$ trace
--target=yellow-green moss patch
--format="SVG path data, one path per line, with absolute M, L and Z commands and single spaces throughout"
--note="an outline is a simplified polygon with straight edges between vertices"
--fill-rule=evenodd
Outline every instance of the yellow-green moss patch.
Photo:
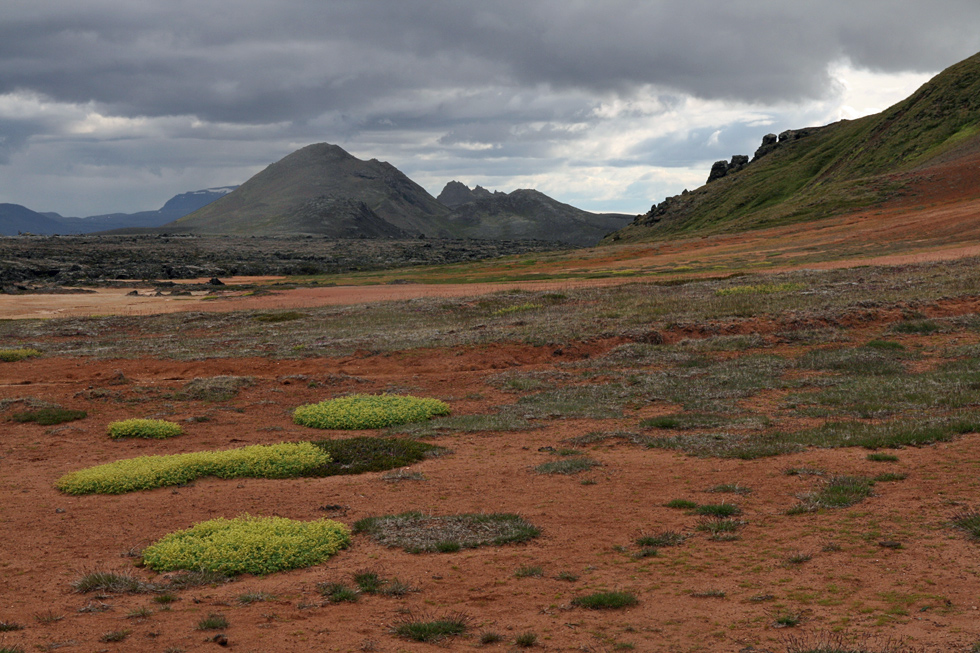
M 129 419 L 110 423 L 107 428 L 107 433 L 112 439 L 133 438 L 142 438 L 163 439 L 181 435 L 183 431 L 180 425 L 170 421 L 155 419 Z
M 42 355 L 39 350 L 31 348 L 8 348 L 4 349 L 0 349 L 0 361 L 5 362 L 14 362 Z
M 268 445 L 256 445 L 224 451 L 210 451 L 171 455 L 155 455 L 122 460 L 69 473 L 58 480 L 57 489 L 69 494 L 115 494 L 187 483 L 202 477 L 211 476 L 222 478 L 287 478 L 305 475 L 330 462 L 331 458 L 324 450 L 308 442 Z
M 200 523 L 188 529 L 169 534 L 145 549 L 142 554 L 144 565 L 157 571 L 192 570 L 206 570 L 230 575 L 243 573 L 266 574 L 284 570 L 313 566 L 325 560 L 350 544 L 350 530 L 343 524 L 331 520 L 299 521 L 278 517 L 254 517 L 246 514 L 234 519 L 220 518 Z
M 436 399 L 384 394 L 386 395 L 356 395 L 300 406 L 293 413 L 294 422 L 301 425 L 323 429 L 376 429 L 406 423 L 423 421 L 435 416 L 448 415 L 450 410 L 448 405 Z

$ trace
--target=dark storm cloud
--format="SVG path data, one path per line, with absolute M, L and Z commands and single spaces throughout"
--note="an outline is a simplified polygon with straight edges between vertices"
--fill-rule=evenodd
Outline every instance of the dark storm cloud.
M 154 208 L 177 192 L 242 182 L 264 166 L 313 141 L 339 143 L 358 157 L 387 159 L 435 191 L 456 175 L 525 184 L 541 181 L 584 197 L 594 188 L 604 202 L 621 188 L 649 182 L 651 195 L 704 176 L 693 168 L 736 153 L 750 154 L 771 122 L 784 129 L 836 118 L 831 101 L 840 91 L 827 69 L 835 61 L 881 72 L 935 72 L 980 50 L 980 4 L 974 0 L 827 0 L 818 4 L 775 0 L 326 0 L 2 0 L 0 20 L 0 199 L 75 214 Z M 629 166 L 687 169 L 683 182 L 673 170 L 658 182 L 647 169 L 615 177 Z
M 827 91 L 827 62 L 848 56 L 856 66 L 887 70 L 937 70 L 979 49 L 980 4 L 974 1 L 884 2 L 877 0 L 811 3 L 768 1 L 718 3 L 714 0 L 570 2 L 566 0 L 460 2 L 415 0 L 236 2 L 213 1 L 150 3 L 52 0 L 44 3 L 15 3 L 0 16 L 0 93 L 27 89 L 61 101 L 103 103 L 122 115 L 194 115 L 207 120 L 256 123 L 307 119 L 329 111 L 378 112 L 371 104 L 402 92 L 472 87 L 533 87 L 537 85 L 627 94 L 650 83 L 700 97 L 765 102 L 813 98 Z

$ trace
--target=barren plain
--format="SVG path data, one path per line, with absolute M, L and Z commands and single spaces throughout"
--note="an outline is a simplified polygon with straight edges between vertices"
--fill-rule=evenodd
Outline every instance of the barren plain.
M 867 213 L 817 223 L 712 239 L 566 253 L 537 253 L 457 268 L 422 268 L 309 279 L 252 279 L 210 295 L 156 296 L 149 287 L 103 294 L 3 296 L 2 346 L 37 349 L 41 355 L 1 365 L 0 514 L 0 646 L 73 651 L 204 651 L 222 644 L 237 651 L 438 651 L 397 636 L 391 629 L 407 620 L 462 616 L 467 631 L 438 645 L 451 650 L 679 651 L 811 651 L 836 641 L 869 651 L 968 651 L 980 641 L 980 544 L 962 524 L 976 514 L 980 450 L 980 269 L 977 254 L 975 182 L 950 174 L 945 196 L 929 190 Z M 530 542 L 441 553 L 411 553 L 356 534 L 350 547 L 316 567 L 163 591 L 82 593 L 73 584 L 92 571 L 109 571 L 164 586 L 168 578 L 138 565 L 141 548 L 169 533 L 208 519 L 249 514 L 342 521 L 410 511 L 432 514 L 515 512 L 542 529 Z M 65 496 L 54 485 L 67 472 L 130 457 L 361 435 L 420 439 L 451 450 L 401 470 L 301 479 L 202 479 L 186 485 L 118 495 Z M 319 431 L 292 424 L 293 408 L 349 393 L 385 393 L 441 398 L 454 413 L 426 424 L 365 432 Z M 186 434 L 167 440 L 109 440 L 106 425 L 130 417 L 159 417 L 182 423 Z M 363 570 L 406 583 L 412 590 L 389 596 L 361 592 L 355 601 L 332 601 L 320 591 L 324 583 L 346 583 Z M 12 421 L 13 414 L 52 405 L 86 412 L 87 417 L 56 425 Z M 606 611 L 575 607 L 575 598 L 610 590 L 634 595 L 636 606 Z M 195 396 L 185 386 L 224 377 L 250 379 L 229 395 Z M 867 491 L 842 502 L 828 498 L 843 478 Z M 228 620 L 220 631 L 199 629 L 212 612 Z M 117 297 L 81 310 L 81 301 Z

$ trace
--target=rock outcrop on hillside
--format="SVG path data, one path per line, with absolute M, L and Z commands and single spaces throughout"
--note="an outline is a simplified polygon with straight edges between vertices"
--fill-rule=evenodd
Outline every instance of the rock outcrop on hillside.
M 495 195 L 506 195 L 499 191 L 492 192 L 478 185 L 473 189 L 469 189 L 465 184 L 454 180 L 447 183 L 443 190 L 437 197 L 438 201 L 451 208 L 455 208 L 464 204 L 480 199 L 489 198 Z

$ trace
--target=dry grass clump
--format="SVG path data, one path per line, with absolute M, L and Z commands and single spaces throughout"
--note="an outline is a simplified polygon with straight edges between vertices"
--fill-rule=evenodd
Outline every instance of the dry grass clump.
M 400 424 L 424 421 L 436 416 L 447 415 L 451 412 L 449 406 L 443 402 L 435 399 L 393 395 L 365 395 L 359 394 L 297 407 L 293 414 L 294 422 L 301 425 L 322 429 L 377 429 Z
M 391 438 L 363 436 L 358 437 L 316 441 L 312 443 L 328 455 L 330 460 L 308 474 L 314 476 L 348 475 L 389 470 L 410 465 L 430 457 L 446 454 L 448 449 L 406 438 Z
M 365 533 L 371 535 L 375 541 L 385 546 L 400 547 L 412 553 L 431 552 L 454 552 L 462 549 L 527 541 L 539 535 L 541 530 L 515 514 L 505 513 L 480 513 L 439 516 L 424 515 L 420 512 L 408 512 L 400 514 L 366 518 L 358 521 L 353 525 L 354 533 Z
M 128 572 L 114 572 L 102 570 L 97 570 L 86 574 L 72 583 L 72 589 L 79 593 L 99 592 L 104 593 L 146 593 L 155 591 L 160 588 L 156 585 L 144 582 Z
M 181 399 L 197 400 L 215 402 L 224 401 L 234 398 L 242 388 L 254 385 L 254 380 L 250 377 L 228 376 L 216 376 L 214 377 L 196 378 L 185 384 L 182 390 L 177 396 Z
M 587 456 L 574 456 L 544 463 L 535 467 L 535 472 L 542 474 L 574 475 L 601 465 L 600 462 Z
M 77 420 L 87 417 L 87 412 L 83 410 L 76 410 L 66 409 L 59 407 L 47 407 L 34 410 L 14 412 L 11 416 L 10 420 L 21 423 L 33 422 L 43 426 L 49 426 Z
M 207 570 L 231 575 L 243 573 L 261 574 L 316 565 L 349 545 L 350 531 L 346 526 L 335 521 L 323 519 L 305 522 L 278 517 L 253 517 L 247 514 L 231 520 L 220 518 L 200 523 L 190 528 L 170 534 L 145 549 L 142 555 L 145 566 L 157 571 L 190 570 Z
M 848 507 L 862 501 L 872 495 L 874 480 L 858 476 L 838 475 L 830 477 L 819 490 L 798 496 L 801 502 L 789 510 L 789 514 L 797 514 L 815 512 L 821 509 L 831 509 Z
M 401 637 L 415 641 L 430 643 L 438 642 L 447 638 L 464 634 L 470 621 L 469 617 L 461 613 L 453 613 L 437 618 L 426 615 L 410 615 L 392 627 L 393 633 Z

